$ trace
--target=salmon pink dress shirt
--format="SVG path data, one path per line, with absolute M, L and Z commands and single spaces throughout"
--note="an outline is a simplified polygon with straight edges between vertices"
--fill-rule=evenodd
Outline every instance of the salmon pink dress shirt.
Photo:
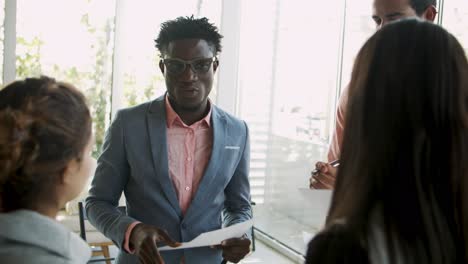
M 172 181 L 179 203 L 179 205 L 184 215 L 189 207 L 201 181 L 211 155 L 213 140 L 213 130 L 211 126 L 211 102 L 209 102 L 210 108 L 209 112 L 204 118 L 189 126 L 185 124 L 172 107 L 166 95 L 165 102 L 167 133 L 167 141 L 168 161 L 169 175 Z M 135 253 L 129 247 L 129 240 L 131 232 L 138 222 L 134 222 L 127 228 L 124 246 L 125 250 L 130 253 Z

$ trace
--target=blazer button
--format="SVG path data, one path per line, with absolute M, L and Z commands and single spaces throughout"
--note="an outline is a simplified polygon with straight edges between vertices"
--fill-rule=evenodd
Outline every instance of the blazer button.
M 182 229 L 186 229 L 186 227 L 187 227 L 185 223 L 182 223 L 181 225 Z

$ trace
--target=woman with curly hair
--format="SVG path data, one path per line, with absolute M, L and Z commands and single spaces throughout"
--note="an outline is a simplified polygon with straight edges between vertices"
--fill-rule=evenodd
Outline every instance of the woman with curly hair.
M 92 254 L 86 243 L 55 220 L 57 213 L 69 201 L 76 197 L 84 187 L 89 176 L 92 163 L 91 153 L 93 142 L 91 117 L 83 95 L 70 84 L 59 82 L 47 77 L 40 77 L 13 82 L 0 91 L 0 228 L 0 259 L 2 263 L 86 263 Z

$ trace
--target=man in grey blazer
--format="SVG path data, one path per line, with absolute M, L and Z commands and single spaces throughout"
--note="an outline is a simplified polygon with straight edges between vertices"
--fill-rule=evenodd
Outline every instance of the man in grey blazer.
M 209 101 L 208 96 L 212 88 L 214 75 L 219 63 L 216 56 L 221 50 L 221 37 L 216 27 L 205 18 L 196 19 L 192 17 L 180 17 L 163 23 L 155 45 L 161 53 L 160 69 L 165 77 L 167 93 L 153 101 L 119 111 L 108 130 L 86 205 L 89 220 L 121 249 L 116 263 L 163 263 L 221 263 L 222 259 L 237 263 L 249 252 L 250 240 L 247 236 L 227 240 L 218 246 L 158 252 L 157 247 L 164 244 L 177 245 L 174 241 L 186 242 L 205 232 L 251 219 L 250 190 L 248 177 L 249 167 L 249 137 L 246 123 L 221 110 Z M 122 215 L 116 207 L 123 191 L 127 202 L 127 215 Z

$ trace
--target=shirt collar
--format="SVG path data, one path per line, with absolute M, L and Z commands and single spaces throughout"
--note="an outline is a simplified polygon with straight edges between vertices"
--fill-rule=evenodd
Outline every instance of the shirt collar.
M 175 122 L 180 122 L 183 126 L 187 126 L 188 127 L 182 120 L 172 107 L 168 98 L 168 97 L 167 93 L 165 97 L 165 101 L 166 117 L 167 127 L 170 128 L 174 125 Z M 209 111 L 206 116 L 202 119 L 193 124 L 192 125 L 192 126 L 200 123 L 204 123 L 205 124 L 209 127 L 211 126 L 212 103 L 210 99 L 208 99 L 208 103 Z

